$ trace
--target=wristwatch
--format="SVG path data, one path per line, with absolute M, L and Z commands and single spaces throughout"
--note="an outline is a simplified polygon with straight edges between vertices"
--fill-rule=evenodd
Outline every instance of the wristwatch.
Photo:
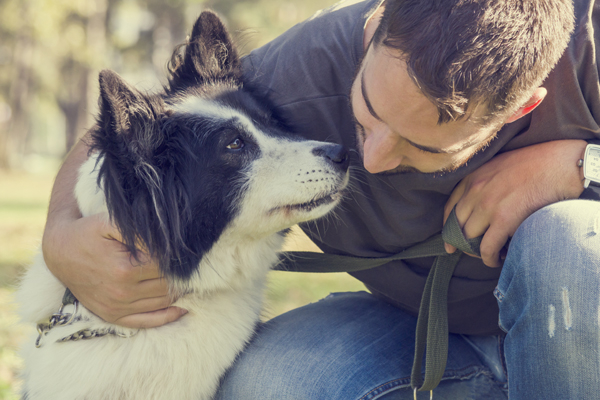
M 582 162 L 584 178 L 584 188 L 588 188 L 589 185 L 596 186 L 600 187 L 600 145 L 594 144 L 588 144 L 585 150 L 584 157 Z

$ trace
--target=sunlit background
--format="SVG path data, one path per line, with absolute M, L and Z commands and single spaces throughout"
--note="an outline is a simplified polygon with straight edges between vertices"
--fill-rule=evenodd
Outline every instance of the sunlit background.
M 167 61 L 174 47 L 183 41 L 192 24 L 203 9 L 210 8 L 223 18 L 243 54 L 267 42 L 296 23 L 311 16 L 319 9 L 334 4 L 333 0 L 0 0 L 0 399 L 18 400 L 18 371 L 21 365 L 16 350 L 31 328 L 19 324 L 12 298 L 15 284 L 39 245 L 53 178 L 68 149 L 93 123 L 97 107 L 98 88 L 97 79 L 100 70 L 108 68 L 115 70 L 129 82 L 144 90 L 158 90 L 164 82 Z M 362 284 L 342 274 L 326 275 L 283 273 L 270 274 L 269 299 L 265 314 L 267 318 L 319 298 L 332 291 L 362 289 Z M 291 246 L 310 248 L 305 238 L 299 237 Z
M 47 160 L 63 156 L 77 138 L 92 124 L 98 97 L 97 78 L 99 70 L 107 68 L 115 70 L 130 82 L 141 88 L 150 90 L 159 88 L 165 73 L 166 63 L 175 46 L 183 41 L 192 24 L 203 9 L 209 8 L 219 13 L 233 33 L 243 54 L 267 42 L 297 22 L 309 17 L 320 7 L 328 6 L 332 0 L 90 0 L 0 0 L 0 167 L 34 172 L 48 167 Z

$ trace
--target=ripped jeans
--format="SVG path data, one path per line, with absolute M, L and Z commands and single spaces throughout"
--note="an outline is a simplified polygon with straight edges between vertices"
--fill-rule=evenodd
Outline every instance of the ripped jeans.
M 507 333 L 504 348 L 508 372 L 510 399 L 600 399 L 600 202 L 577 200 L 561 202 L 544 208 L 533 215 L 520 227 L 515 236 L 495 292 L 500 308 L 499 326 Z
M 535 213 L 523 223 L 512 239 L 495 294 L 500 308 L 499 325 L 506 333 L 505 337 L 479 337 L 450 334 L 448 361 L 443 380 L 433 392 L 433 399 L 483 399 L 595 400 L 600 398 L 600 202 L 573 200 L 550 205 Z M 364 292 L 334 294 L 318 302 L 288 312 L 261 325 L 256 336 L 224 378 L 216 400 L 334 400 L 413 399 L 410 383 L 416 318 Z M 419 393 L 418 399 L 429 399 L 429 393 Z

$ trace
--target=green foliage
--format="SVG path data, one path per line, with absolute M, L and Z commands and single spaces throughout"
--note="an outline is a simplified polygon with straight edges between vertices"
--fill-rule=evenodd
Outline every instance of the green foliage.
M 267 42 L 296 23 L 311 16 L 317 9 L 331 5 L 333 0 L 176 0 L 0 0 L 0 168 L 27 168 L 29 155 L 35 152 L 59 157 L 92 125 L 97 101 L 97 76 L 100 69 L 111 68 L 146 89 L 156 89 L 164 79 L 166 63 L 175 45 L 182 42 L 196 17 L 205 8 L 214 9 L 224 18 L 232 31 L 242 30 L 242 53 Z

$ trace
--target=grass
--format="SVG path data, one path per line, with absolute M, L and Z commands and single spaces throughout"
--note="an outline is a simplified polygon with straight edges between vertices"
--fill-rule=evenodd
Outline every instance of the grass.
M 55 170 L 50 167 L 47 172 L 42 174 L 30 174 L 19 172 L 4 172 L 0 170 L 0 400 L 18 400 L 19 381 L 17 377 L 22 363 L 17 354 L 17 348 L 34 328 L 19 323 L 13 298 L 14 290 L 18 277 L 33 257 L 39 245 L 45 219 L 48 201 Z M 270 272 L 269 277 L 269 286 L 266 309 L 264 313 L 266 319 L 319 299 L 331 292 L 364 290 L 364 285 L 345 274 L 304 274 L 284 272 Z M 285 249 L 316 250 L 316 246 L 297 229 L 293 229 Z

